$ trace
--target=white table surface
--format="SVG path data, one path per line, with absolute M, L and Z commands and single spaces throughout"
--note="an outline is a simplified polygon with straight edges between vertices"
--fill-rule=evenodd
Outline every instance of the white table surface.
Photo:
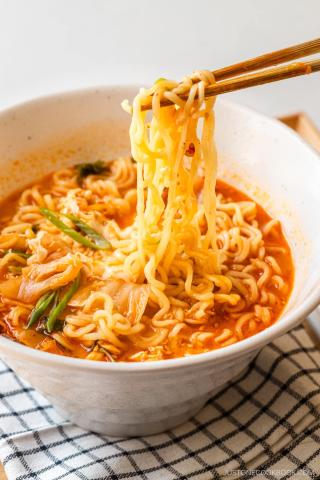
M 28 98 L 56 91 L 109 83 L 131 83 L 146 84 L 161 76 L 165 76 L 177 79 L 196 68 L 211 68 L 218 67 L 272 50 L 320 36 L 320 2 L 316 0 L 295 1 L 291 0 L 240 0 L 162 0 L 158 3 L 154 0 L 0 0 L 0 109 Z M 273 116 L 304 110 L 320 125 L 320 73 L 306 78 L 292 79 L 284 82 L 227 95 L 236 100 Z

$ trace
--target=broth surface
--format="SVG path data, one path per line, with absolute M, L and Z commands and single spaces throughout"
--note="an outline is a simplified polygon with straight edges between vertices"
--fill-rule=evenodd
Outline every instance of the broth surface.
M 224 255 L 221 270 L 231 284 L 228 293 L 234 295 L 234 304 L 223 302 L 224 286 L 220 286 L 217 278 L 217 299 L 212 309 L 199 316 L 193 304 L 184 305 L 183 296 L 159 324 L 152 320 L 157 312 L 154 302 L 146 299 L 149 294 L 147 283 L 125 278 L 107 250 L 93 250 L 77 243 L 45 218 L 39 209 L 46 208 L 64 215 L 72 214 L 84 221 L 101 236 L 110 240 L 113 254 L 118 247 L 124 263 L 131 251 L 132 233 L 128 232 L 136 219 L 136 168 L 131 159 L 120 159 L 113 162 L 101 172 L 86 175 L 79 180 L 79 168 L 72 167 L 48 175 L 35 185 L 14 194 L 2 202 L 0 216 L 0 293 L 1 297 L 0 316 L 0 333 L 31 347 L 57 354 L 103 361 L 148 361 L 186 356 L 221 348 L 258 333 L 276 321 L 287 302 L 293 285 L 294 271 L 290 249 L 279 222 L 273 220 L 263 208 L 242 192 L 220 180 L 217 181 L 217 243 L 220 254 Z M 51 305 L 30 328 L 26 328 L 35 305 L 46 291 L 45 282 L 55 278 L 55 283 L 48 290 L 57 289 L 61 300 L 81 269 L 80 286 L 56 321 L 53 331 L 49 332 L 46 327 Z M 257 237 L 255 251 L 248 250 L 246 241 L 254 229 L 262 234 Z M 65 216 L 60 218 L 79 233 L 84 233 Z M 203 177 L 198 180 L 199 196 L 202 189 Z M 69 268 L 70 278 L 61 278 Z M 51 264 L 55 269 L 43 272 Z M 171 284 L 168 295 L 176 288 Z M 241 217 L 245 226 L 236 218 Z M 208 228 L 203 221 L 204 232 Z

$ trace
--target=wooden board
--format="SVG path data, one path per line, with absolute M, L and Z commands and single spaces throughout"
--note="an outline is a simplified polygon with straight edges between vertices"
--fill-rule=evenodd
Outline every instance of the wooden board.
M 308 116 L 302 113 L 299 113 L 291 115 L 278 118 L 280 120 L 298 133 L 309 143 L 318 151 L 320 152 L 320 133 L 316 127 Z M 3 467 L 2 467 L 0 463 L 0 480 L 7 480 Z M 314 336 L 308 325 L 306 323 L 305 327 L 312 338 Z
M 279 118 L 281 121 L 301 135 L 301 137 L 305 140 L 319 152 L 320 152 L 320 132 L 310 118 L 306 114 L 298 113 L 293 115 L 280 117 Z

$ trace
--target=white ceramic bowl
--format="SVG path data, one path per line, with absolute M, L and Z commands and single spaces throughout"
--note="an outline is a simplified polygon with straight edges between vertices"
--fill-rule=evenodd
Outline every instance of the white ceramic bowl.
M 216 110 L 217 116 L 216 136 L 220 160 L 220 176 L 248 193 L 267 208 L 270 213 L 282 221 L 293 252 L 295 264 L 295 285 L 290 301 L 281 318 L 269 328 L 253 337 L 222 349 L 185 358 L 147 363 L 101 363 L 62 357 L 34 350 L 0 336 L 0 354 L 7 364 L 47 397 L 61 413 L 83 428 L 110 435 L 129 436 L 150 434 L 166 430 L 186 420 L 200 409 L 211 395 L 239 373 L 263 346 L 299 323 L 320 301 L 320 257 L 319 224 L 316 216 L 320 209 L 320 162 L 317 154 L 293 132 L 275 120 L 269 119 L 240 106 L 218 101 Z M 132 98 L 137 87 L 105 87 L 55 95 L 35 100 L 2 112 L 0 116 L 0 195 L 5 195 L 31 182 L 52 169 L 90 159 L 111 158 L 128 153 L 128 115 L 121 110 L 120 103 L 123 98 Z

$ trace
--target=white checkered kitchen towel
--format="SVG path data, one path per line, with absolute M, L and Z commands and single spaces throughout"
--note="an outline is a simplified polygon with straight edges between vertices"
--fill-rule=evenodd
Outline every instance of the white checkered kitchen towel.
M 241 377 L 213 397 L 196 417 L 174 430 L 150 437 L 130 439 L 119 439 L 104 437 L 81 429 L 62 420 L 45 399 L 0 362 L 0 457 L 9 480 L 39 479 L 44 480 L 89 480 L 112 480 L 129 479 L 155 480 L 259 479 L 319 479 L 320 474 L 320 353 L 303 329 L 298 328 L 264 348 Z

